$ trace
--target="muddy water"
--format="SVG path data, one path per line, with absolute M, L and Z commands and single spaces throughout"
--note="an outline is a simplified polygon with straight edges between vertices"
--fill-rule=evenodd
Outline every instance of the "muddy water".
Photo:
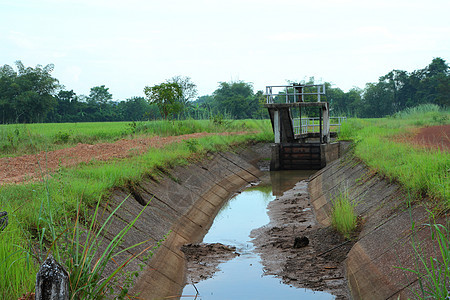
M 259 255 L 253 252 L 254 248 L 249 235 L 253 229 L 263 226 L 269 222 L 266 208 L 268 203 L 287 190 L 292 188 L 298 181 L 308 178 L 312 173 L 303 171 L 280 171 L 267 173 L 260 184 L 248 188 L 231 199 L 223 207 L 215 219 L 211 228 L 204 238 L 202 243 L 219 243 L 234 246 L 239 256 L 218 265 L 219 271 L 212 277 L 194 284 L 187 284 L 184 289 L 182 299 L 198 299 L 325 299 L 335 299 L 333 295 L 323 292 L 317 292 L 306 289 L 299 289 L 282 283 L 279 278 L 265 274 Z

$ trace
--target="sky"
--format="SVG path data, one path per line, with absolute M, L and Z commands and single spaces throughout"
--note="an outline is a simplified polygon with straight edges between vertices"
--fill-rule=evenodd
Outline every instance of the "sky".
M 79 95 L 88 95 L 91 87 L 105 85 L 113 95 L 114 100 L 122 100 L 135 96 L 143 96 L 144 87 L 159 84 L 176 75 L 189 77 L 197 86 L 199 96 L 214 93 L 220 82 L 243 81 L 252 83 L 255 91 L 264 90 L 267 85 L 284 85 L 288 80 L 299 82 L 314 76 L 317 83 L 328 81 L 345 91 L 355 87 L 363 88 L 367 82 L 374 82 L 393 69 L 412 71 L 426 67 L 437 56 L 450 63 L 450 0 L 371 0 L 317 0 L 313 1 L 295 0 L 221 0 L 163 0 L 0 0 L 0 65 L 12 65 L 19 59 L 27 66 L 55 64 L 53 74 L 67 90 L 73 90 Z

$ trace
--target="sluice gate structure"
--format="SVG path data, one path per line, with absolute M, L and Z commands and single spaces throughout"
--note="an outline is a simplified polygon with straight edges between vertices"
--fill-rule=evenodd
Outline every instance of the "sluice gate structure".
M 266 86 L 266 102 L 265 106 L 268 110 L 270 117 L 274 133 L 274 143 L 272 146 L 272 152 L 270 170 L 311 170 L 320 169 L 326 166 L 327 161 L 331 161 L 339 157 L 339 143 L 331 143 L 338 133 L 329 131 L 331 127 L 339 126 L 343 118 L 337 118 L 337 123 L 331 124 L 329 103 L 322 100 L 325 95 L 325 85 L 304 85 L 295 84 L 280 86 Z M 318 115 L 318 117 L 310 118 L 305 115 Z

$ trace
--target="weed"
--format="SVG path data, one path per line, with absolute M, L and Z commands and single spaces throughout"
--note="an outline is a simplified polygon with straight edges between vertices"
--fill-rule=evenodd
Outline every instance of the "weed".
M 197 152 L 199 144 L 199 142 L 198 141 L 194 139 L 189 139 L 191 140 L 184 140 L 184 142 L 189 150 L 190 151 L 194 153 Z
M 223 114 L 220 113 L 212 116 L 211 115 L 210 121 L 216 126 L 225 126 L 230 124 L 230 121 L 225 119 L 223 115 Z
M 80 210 L 78 209 L 74 224 L 70 219 L 66 219 L 63 224 L 56 224 L 52 217 L 54 212 L 52 206 L 47 204 L 46 209 L 41 211 L 41 215 L 40 219 L 44 224 L 40 227 L 39 238 L 41 254 L 46 247 L 45 239 L 46 231 L 50 232 L 50 246 L 47 251 L 47 257 L 51 251 L 57 261 L 62 262 L 69 274 L 70 299 L 102 299 L 109 290 L 111 290 L 110 284 L 114 283 L 113 278 L 121 272 L 125 266 L 150 249 L 150 246 L 137 255 L 131 255 L 121 263 L 106 277 L 104 272 L 108 263 L 117 261 L 117 258 L 136 247 L 148 242 L 144 241 L 121 250 L 118 249 L 122 243 L 124 237 L 133 226 L 146 207 L 114 237 L 109 243 L 104 240 L 105 233 L 111 224 L 112 219 L 116 213 L 127 199 L 127 197 L 113 210 L 102 224 L 98 224 L 97 219 L 99 216 L 100 200 L 98 201 L 92 218 L 87 224 L 87 230 L 83 229 L 80 218 Z M 57 235 L 55 234 L 63 228 L 66 229 Z M 130 284 L 128 281 L 128 288 Z
M 356 229 L 357 225 L 357 217 L 354 211 L 355 204 L 349 199 L 349 195 L 347 190 L 339 192 L 332 200 L 332 210 L 331 214 L 332 224 L 335 229 L 339 232 L 346 238 L 350 238 L 351 233 Z
M 55 135 L 53 139 L 53 142 L 57 144 L 64 144 L 68 143 L 71 137 L 71 131 L 68 132 L 58 131 Z

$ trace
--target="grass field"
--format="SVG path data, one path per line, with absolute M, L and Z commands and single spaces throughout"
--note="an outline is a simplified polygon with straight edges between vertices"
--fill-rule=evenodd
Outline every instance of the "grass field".
M 43 151 L 50 151 L 66 147 L 70 147 L 79 143 L 87 143 L 112 142 L 122 138 L 131 138 L 139 136 L 170 136 L 202 132 L 208 132 L 257 131 L 264 127 L 268 126 L 268 121 L 256 120 L 216 120 L 191 120 L 169 121 L 129 122 L 74 123 L 54 123 L 22 124 L 0 125 L 0 157 L 9 156 L 16 156 L 26 154 L 31 154 Z
M 342 125 L 339 138 L 343 140 L 347 139 L 355 141 L 354 146 L 355 155 L 364 161 L 369 167 L 388 179 L 400 183 L 416 199 L 427 196 L 433 200 L 437 200 L 443 209 L 450 208 L 449 190 L 450 186 L 449 174 L 450 166 L 450 154 L 446 151 L 416 147 L 402 140 L 402 136 L 410 134 L 412 129 L 429 126 L 450 124 L 449 110 L 441 110 L 435 105 L 425 105 L 420 107 L 408 110 L 397 114 L 392 117 L 379 119 L 350 119 Z
M 32 256 L 37 254 L 29 246 L 38 242 L 40 237 L 46 236 L 42 246 L 47 246 L 67 225 L 67 219 L 74 219 L 77 214 L 78 203 L 82 213 L 95 206 L 99 199 L 106 199 L 113 188 L 139 181 L 146 175 L 157 176 L 162 170 L 185 164 L 202 157 L 208 152 L 230 150 L 237 146 L 252 142 L 269 142 L 274 138 L 269 120 L 256 121 L 252 120 L 232 121 L 223 120 L 219 123 L 208 121 L 181 121 L 171 122 L 125 123 L 37 124 L 0 126 L 2 136 L 15 135 L 14 145 L 19 149 L 13 154 L 31 153 L 45 149 L 52 149 L 60 147 L 68 147 L 76 142 L 89 143 L 100 141 L 112 141 L 124 137 L 161 135 L 162 136 L 202 132 L 249 131 L 246 135 L 211 136 L 170 144 L 163 148 L 152 148 L 145 154 L 124 159 L 103 162 L 95 161 L 70 168 L 62 168 L 55 174 L 43 182 L 34 182 L 17 185 L 0 185 L 0 211 L 8 211 L 10 225 L 0 233 L 0 299 L 16 299 L 23 293 L 33 290 L 37 265 Z M 69 137 L 62 142 L 57 139 L 61 132 L 70 132 Z M 3 156 L 11 156 L 9 151 L 14 149 L 7 147 L 2 149 Z M 57 233 L 51 233 L 50 228 L 56 229 Z M 84 213 L 84 218 L 88 219 L 88 214 Z

